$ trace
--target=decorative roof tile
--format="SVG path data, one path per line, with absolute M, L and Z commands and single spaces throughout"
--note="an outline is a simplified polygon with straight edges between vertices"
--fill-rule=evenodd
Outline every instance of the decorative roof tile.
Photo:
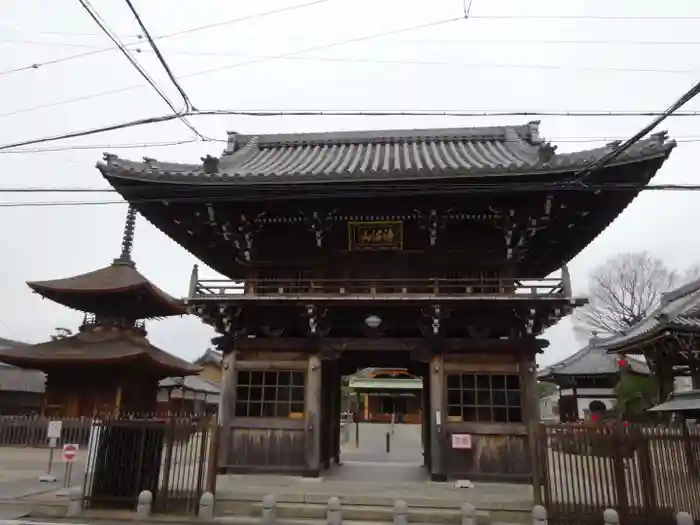
M 555 154 L 555 148 L 539 138 L 538 121 L 521 126 L 508 126 L 411 130 L 390 130 L 262 135 L 245 135 L 230 133 L 227 147 L 221 158 L 204 157 L 201 164 L 184 164 L 161 162 L 150 159 L 139 162 L 120 159 L 115 155 L 105 154 L 104 161 L 97 165 L 106 178 L 221 184 L 237 183 L 244 184 L 277 183 L 288 181 L 307 181 L 312 182 L 396 179 L 420 179 L 436 177 L 479 177 L 493 175 L 563 172 L 584 168 L 611 152 L 617 144 L 611 143 L 604 147 L 569 154 Z M 642 159 L 666 156 L 676 144 L 667 140 L 664 132 L 637 143 L 617 158 L 612 164 L 622 164 Z

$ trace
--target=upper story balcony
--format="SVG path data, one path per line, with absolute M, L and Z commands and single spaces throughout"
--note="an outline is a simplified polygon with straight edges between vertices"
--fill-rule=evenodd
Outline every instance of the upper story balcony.
M 535 299 L 572 300 L 568 271 L 564 270 L 561 277 L 534 280 L 506 279 L 460 279 L 438 278 L 410 279 L 313 279 L 291 280 L 261 279 L 244 282 L 236 282 L 228 280 L 201 279 L 193 272 L 188 302 L 215 301 L 274 301 L 325 300 L 334 301 L 381 300 L 433 300 L 437 299 L 450 301 L 475 300 L 530 300 Z

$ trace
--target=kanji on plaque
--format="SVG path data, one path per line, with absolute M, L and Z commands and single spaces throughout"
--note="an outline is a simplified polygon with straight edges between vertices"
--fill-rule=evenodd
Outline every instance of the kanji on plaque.
M 452 434 L 451 439 L 452 437 L 452 448 L 457 449 L 472 449 L 472 436 L 469 434 Z

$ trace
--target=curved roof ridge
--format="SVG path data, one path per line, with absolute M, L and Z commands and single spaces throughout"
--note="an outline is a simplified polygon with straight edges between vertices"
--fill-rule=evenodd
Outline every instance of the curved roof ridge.
M 252 140 L 256 140 L 259 146 L 312 144 L 331 144 L 368 143 L 385 142 L 389 140 L 407 140 L 472 139 L 491 140 L 503 139 L 508 131 L 515 133 L 524 140 L 531 140 L 535 143 L 539 142 L 539 121 L 533 121 L 522 125 L 467 127 L 415 128 L 403 128 L 343 131 L 255 134 L 248 135 L 235 132 L 228 132 L 228 143 L 227 152 L 233 152 L 246 147 Z

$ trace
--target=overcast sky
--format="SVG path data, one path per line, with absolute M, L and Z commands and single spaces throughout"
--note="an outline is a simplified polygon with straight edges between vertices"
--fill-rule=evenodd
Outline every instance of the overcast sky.
M 615 2 L 600 0 L 473 0 L 469 20 L 442 21 L 463 17 L 463 0 L 328 0 L 274 14 L 225 23 L 258 13 L 307 4 L 312 0 L 197 0 L 134 0 L 152 36 L 186 32 L 157 41 L 173 71 L 198 109 L 519 111 L 664 110 L 696 81 L 700 70 L 700 3 L 694 0 Z M 10 143 L 169 113 L 169 109 L 118 51 L 113 50 L 15 72 L 19 68 L 113 47 L 77 1 L 3 0 L 0 6 L 0 144 Z M 125 204 L 82 206 L 0 207 L 0 337 L 36 342 L 47 339 L 56 327 L 77 328 L 82 315 L 34 296 L 24 282 L 64 277 L 105 266 L 118 254 Z M 94 166 L 105 150 L 136 160 L 146 156 L 168 161 L 197 162 L 206 154 L 220 155 L 223 142 L 198 142 L 147 148 L 143 144 L 183 142 L 194 138 L 189 128 L 176 121 L 31 147 L 24 153 L 0 152 L 1 187 L 109 187 Z M 622 251 L 648 250 L 680 269 L 700 260 L 695 224 L 700 223 L 700 192 L 645 192 L 570 265 L 576 293 L 584 295 L 590 270 L 608 257 Z M 224 141 L 227 129 L 247 133 L 293 132 L 379 128 L 523 124 L 530 117 L 225 117 L 199 117 L 192 120 L 204 135 Z M 140 218 L 137 226 L 135 256 L 140 271 L 176 297 L 185 295 L 194 258 Z M 612 139 L 627 138 L 647 123 L 650 117 L 542 117 L 541 133 L 565 151 L 597 147 Z M 661 127 L 681 142 L 655 179 L 656 183 L 698 183 L 699 118 L 672 118 Z M 190 360 L 208 347 L 213 331 L 191 316 L 149 324 L 152 343 Z M 125 43 L 138 43 L 139 29 L 124 1 L 93 0 L 92 5 Z M 567 319 L 546 333 L 552 344 L 540 361 L 547 365 L 579 348 Z M 117 195 L 0 194 L 0 203 L 117 200 Z M 135 55 L 172 100 L 180 100 L 147 44 Z M 88 148 L 38 153 L 35 148 Z M 201 277 L 217 277 L 210 269 L 201 268 Z M 650 20 L 619 19 L 626 16 L 649 16 Z M 685 108 L 700 110 L 700 98 Z M 197 31 L 185 31 L 214 24 L 220 25 Z M 363 38 L 394 31 L 393 35 Z

